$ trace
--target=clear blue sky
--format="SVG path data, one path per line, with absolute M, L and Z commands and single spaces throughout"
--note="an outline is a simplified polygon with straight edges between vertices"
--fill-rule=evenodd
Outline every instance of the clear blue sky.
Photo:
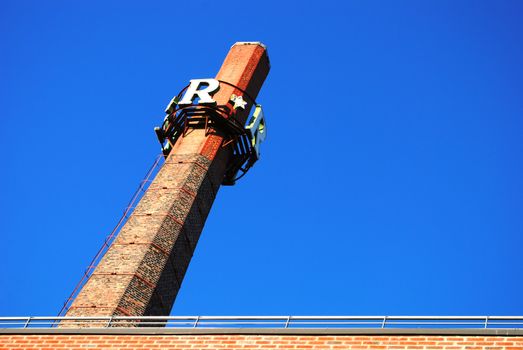
M 258 99 L 265 107 L 269 136 L 262 149 L 262 160 L 236 186 L 221 188 L 173 310 L 173 314 L 235 315 L 258 314 L 331 315 L 512 315 L 523 314 L 523 44 L 523 3 L 519 1 L 263 1 L 253 2 L 231 1 L 144 2 L 122 1 L 4 1 L 0 2 L 0 183 L 0 223 L 2 260 L 0 266 L 0 315 L 55 315 L 117 219 L 160 148 L 152 128 L 162 122 L 165 105 L 190 79 L 214 77 L 231 45 L 237 41 L 261 41 L 268 46 L 272 69 Z

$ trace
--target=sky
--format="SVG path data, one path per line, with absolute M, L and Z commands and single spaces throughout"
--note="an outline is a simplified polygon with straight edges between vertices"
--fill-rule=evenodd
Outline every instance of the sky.
M 234 186 L 220 189 L 171 314 L 176 315 L 523 315 L 523 137 L 523 20 L 522 1 L 257 1 L 88 1 L 0 1 L 0 250 L 0 316 L 55 316 L 107 235 L 160 150 L 153 128 L 163 121 L 165 105 L 192 79 L 215 77 L 231 45 L 238 41 L 262 41 L 268 48 L 272 68 L 257 100 L 263 105 L 268 131 L 259 162 Z

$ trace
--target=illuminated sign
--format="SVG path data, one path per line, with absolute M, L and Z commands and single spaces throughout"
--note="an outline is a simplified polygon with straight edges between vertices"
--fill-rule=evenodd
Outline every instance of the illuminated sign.
M 216 104 L 216 101 L 210 96 L 219 90 L 219 81 L 215 79 L 192 79 L 183 98 L 178 104 L 184 106 L 182 105 L 201 104 Z M 194 101 L 197 96 L 200 99 L 195 103 Z
M 249 94 L 241 89 L 229 83 L 211 78 L 206 79 L 190 79 L 190 84 L 171 100 L 165 111 L 166 116 L 161 127 L 154 128 L 162 147 L 163 154 L 167 157 L 179 137 L 185 136 L 188 127 L 196 127 L 205 128 L 206 136 L 209 128 L 219 128 L 225 137 L 224 146 L 231 144 L 234 150 L 234 163 L 228 170 L 223 183 L 231 185 L 241 176 L 236 176 L 240 172 L 245 173 L 260 157 L 260 145 L 266 138 L 266 128 L 264 116 L 261 105 L 257 104 Z M 217 101 L 213 97 L 219 90 L 221 84 L 228 85 L 242 92 L 242 94 L 232 94 L 229 99 L 227 105 L 217 105 Z M 240 120 L 246 120 L 242 118 L 236 118 L 236 114 L 241 110 L 246 110 L 250 103 L 255 108 L 251 116 L 247 118 L 247 125 L 240 124 Z M 197 122 L 189 123 L 188 120 Z
M 246 127 L 247 130 L 249 130 L 251 138 L 251 144 L 255 151 L 256 157 L 258 160 L 260 156 L 260 144 L 266 139 L 266 134 L 265 121 L 261 105 L 257 105 L 249 123 Z

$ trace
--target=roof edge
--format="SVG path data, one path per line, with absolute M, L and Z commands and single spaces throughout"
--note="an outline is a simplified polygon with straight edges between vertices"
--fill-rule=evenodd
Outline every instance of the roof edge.
M 523 329 L 443 329 L 429 328 L 425 329 L 415 328 L 408 328 L 402 329 L 394 328 L 374 329 L 370 328 L 350 329 L 314 328 L 293 328 L 279 329 L 257 328 L 211 328 L 207 329 L 197 328 L 184 329 L 178 328 L 155 328 L 151 327 L 135 328 L 112 328 L 36 328 L 14 329 L 5 328 L 0 330 L 0 335 L 7 334 L 47 334 L 51 335 L 68 334 L 87 335 L 85 334 L 100 335 L 194 335 L 233 334 L 256 335 L 377 335 L 441 335 L 454 336 L 466 335 L 479 336 L 483 335 L 494 336 L 523 336 Z

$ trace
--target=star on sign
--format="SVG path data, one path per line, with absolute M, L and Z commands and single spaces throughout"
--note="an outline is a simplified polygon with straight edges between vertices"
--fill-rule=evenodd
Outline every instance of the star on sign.
M 234 104 L 233 108 L 235 109 L 239 108 L 244 109 L 247 104 L 247 103 L 243 98 L 242 96 L 237 96 L 234 94 L 233 94 L 230 99 Z

